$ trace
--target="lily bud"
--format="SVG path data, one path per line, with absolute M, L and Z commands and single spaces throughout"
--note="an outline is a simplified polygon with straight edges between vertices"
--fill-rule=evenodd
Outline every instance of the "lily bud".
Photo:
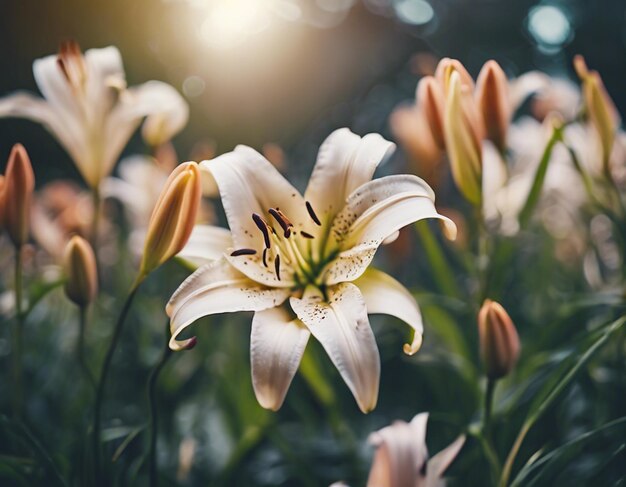
M 506 137 L 511 115 L 508 90 L 508 82 L 505 74 L 497 62 L 491 60 L 484 65 L 477 79 L 477 88 L 476 99 L 479 111 L 481 113 L 487 138 L 491 140 L 502 153 L 506 148 Z
M 453 72 L 450 78 L 450 84 L 446 97 L 446 108 L 444 122 L 445 140 L 452 173 L 455 183 L 466 199 L 475 205 L 480 205 L 482 198 L 482 141 L 480 122 L 475 105 L 466 86 L 462 86 L 460 77 L 457 72 Z
M 65 285 L 65 293 L 69 299 L 79 306 L 84 307 L 93 302 L 96 297 L 98 289 L 97 268 L 95 256 L 91 246 L 85 239 L 75 234 L 70 240 L 66 246 L 63 262 L 64 271 L 67 279 Z
M 416 98 L 418 106 L 424 115 L 433 138 L 441 150 L 445 150 L 445 141 L 443 121 L 444 115 L 444 95 L 441 87 L 433 76 L 428 76 L 421 79 L 417 87 Z
M 488 299 L 483 303 L 478 316 L 478 326 L 481 358 L 485 367 L 486 374 L 489 379 L 498 379 L 507 375 L 514 367 L 518 359 L 520 347 L 519 338 L 515 327 L 507 312 L 499 303 Z
M 201 196 L 201 183 L 198 165 L 194 162 L 187 162 L 178 166 L 169 176 L 153 211 L 148 228 L 140 271 L 141 276 L 145 276 L 173 256 L 180 252 L 188 240 L 195 223 Z
M 435 73 L 435 78 L 445 93 L 447 93 L 449 87 L 451 75 L 455 72 L 458 73 L 462 85 L 467 87 L 472 93 L 474 90 L 474 83 L 473 79 L 461 62 L 455 59 L 443 58 L 438 64 Z
M 2 209 L 4 227 L 15 246 L 20 246 L 27 242 L 28 238 L 32 195 L 34 188 L 34 175 L 31 163 L 25 148 L 20 144 L 15 144 L 12 149 L 5 174 L 3 194 L 3 204 Z
M 596 71 L 589 71 L 583 57 L 578 54 L 574 59 L 574 63 L 575 69 L 583 84 L 583 95 L 587 114 L 591 123 L 597 132 L 600 139 L 602 151 L 602 159 L 604 164 L 608 166 L 619 122 L 619 116 L 616 107 L 608 94 L 600 76 Z

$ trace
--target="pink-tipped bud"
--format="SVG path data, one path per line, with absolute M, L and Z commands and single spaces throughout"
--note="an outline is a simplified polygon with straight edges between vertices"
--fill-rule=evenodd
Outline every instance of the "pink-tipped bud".
M 12 149 L 9 159 L 4 179 L 3 200 L 2 210 L 4 227 L 15 246 L 20 246 L 28 241 L 32 195 L 34 188 L 34 174 L 29 157 L 24 147 L 20 144 L 15 144 Z
M 142 276 L 146 275 L 182 250 L 190 235 L 195 223 L 201 197 L 201 179 L 197 162 L 187 162 L 180 165 L 172 172 L 167 180 L 154 209 L 149 223 L 140 270 Z
M 577 54 L 574 59 L 574 67 L 583 84 L 583 94 L 586 112 L 592 125 L 598 134 L 601 143 L 603 164 L 608 165 L 619 124 L 619 115 L 617 110 L 605 87 L 599 74 L 595 71 L 589 71 L 583 57 Z M 607 165 L 604 170 L 609 170 Z
M 444 124 L 447 154 L 450 161 L 451 171 L 456 185 L 465 198 L 471 203 L 477 206 L 481 204 L 482 198 L 482 142 L 480 120 L 471 94 L 466 86 L 462 85 L 459 74 L 455 70 L 450 77 L 450 85 L 446 97 L 446 106 Z
M 486 374 L 489 379 L 499 379 L 509 374 L 516 364 L 518 359 L 520 348 L 519 338 L 515 327 L 506 310 L 497 302 L 488 299 L 483 303 L 478 316 L 478 326 L 481 357 L 484 365 Z
M 84 238 L 77 235 L 72 237 L 66 246 L 63 261 L 63 265 L 66 278 L 65 287 L 65 293 L 69 299 L 79 306 L 83 307 L 87 306 L 95 300 L 98 290 L 97 268 L 95 256 L 91 246 Z
M 508 82 L 505 74 L 497 62 L 490 60 L 483 67 L 477 79 L 477 86 L 476 99 L 478 107 L 482 117 L 487 138 L 491 140 L 502 153 L 506 148 L 506 137 L 511 116 L 508 89 Z
M 454 72 L 458 73 L 462 85 L 468 88 L 469 92 L 473 92 L 475 87 L 473 79 L 461 62 L 455 59 L 443 58 L 438 64 L 435 73 L 435 78 L 444 92 L 444 94 L 448 92 L 451 77 Z
M 445 150 L 444 122 L 443 124 L 444 112 L 444 95 L 442 89 L 433 76 L 428 76 L 421 79 L 417 86 L 416 95 L 416 99 L 419 110 L 423 113 L 428 124 L 433 139 L 441 150 Z

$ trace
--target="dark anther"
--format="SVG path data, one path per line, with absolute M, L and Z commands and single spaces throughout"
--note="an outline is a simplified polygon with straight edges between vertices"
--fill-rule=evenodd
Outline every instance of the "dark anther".
M 234 251 L 229 255 L 233 256 L 250 255 L 254 255 L 256 254 L 256 250 L 252 249 L 244 248 L 243 249 L 239 249 Z
M 300 234 L 305 238 L 309 239 L 313 239 L 314 237 L 314 236 L 305 231 L 301 231 Z
M 266 247 L 263 251 L 262 256 L 262 260 L 263 264 L 266 268 L 268 267 L 267 262 L 267 253 L 268 249 Z
M 266 248 L 270 248 L 270 238 L 268 230 L 268 224 L 264 221 L 262 217 L 255 213 L 252 216 L 253 221 L 262 233 L 264 238 L 264 243 Z
M 271 208 L 268 210 L 271 215 L 278 223 L 281 227 L 284 232 L 284 237 L 288 239 L 291 233 L 290 227 L 293 227 L 293 225 L 283 213 L 277 209 Z
M 280 275 L 280 255 L 276 255 L 275 264 L 275 270 L 277 278 L 279 281 L 281 280 Z
M 306 204 L 306 208 L 312 220 L 319 226 L 321 226 L 321 222 L 314 211 L 311 205 L 307 200 L 305 203 Z

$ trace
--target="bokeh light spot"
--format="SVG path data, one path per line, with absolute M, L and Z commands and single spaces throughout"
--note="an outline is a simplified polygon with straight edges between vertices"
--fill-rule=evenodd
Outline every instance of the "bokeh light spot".
M 200 96 L 204 92 L 205 88 L 205 82 L 200 76 L 192 75 L 185 79 L 183 83 L 182 90 L 185 96 L 192 98 Z
M 565 12 L 556 6 L 545 5 L 533 8 L 529 13 L 528 18 L 528 30 L 541 49 L 542 48 L 548 50 L 558 50 L 563 44 L 569 40 L 572 34 L 572 29 L 571 24 Z
M 434 16 L 434 12 L 432 6 L 424 0 L 400 0 L 394 3 L 394 7 L 397 17 L 402 21 L 414 25 L 422 25 L 431 21 Z

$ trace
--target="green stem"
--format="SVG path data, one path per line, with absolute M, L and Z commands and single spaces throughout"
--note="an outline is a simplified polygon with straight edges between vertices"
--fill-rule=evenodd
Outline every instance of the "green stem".
M 96 389 L 96 384 L 95 379 L 87 363 L 85 355 L 85 334 L 87 323 L 87 306 L 79 306 L 79 336 L 77 346 L 77 357 L 80 365 L 87 380 L 94 390 Z
M 20 420 L 22 415 L 23 392 L 22 375 L 23 331 L 23 326 L 24 316 L 22 306 L 23 269 L 22 250 L 22 246 L 19 245 L 15 247 L 15 305 L 16 310 L 15 315 L 15 323 L 13 333 L 13 358 L 12 365 L 14 389 L 12 394 L 13 400 L 13 412 L 15 419 Z
M 496 381 L 488 377 L 485 398 L 484 412 L 483 427 L 483 433 L 489 440 L 490 436 L 491 418 L 494 393 L 495 391 Z
M 91 225 L 90 234 L 91 245 L 93 250 L 96 263 L 97 274 L 100 278 L 99 247 L 99 236 L 98 232 L 100 224 L 100 215 L 101 197 L 99 185 L 97 185 L 92 188 L 91 196 L 92 194 L 92 199 L 93 213 Z
M 479 278 L 478 307 L 480 307 L 488 295 L 488 280 L 489 258 L 489 234 L 487 230 L 484 214 L 481 207 L 476 207 L 476 221 L 478 229 L 477 267 Z
M 552 404 L 563 390 L 567 387 L 579 371 L 588 361 L 592 357 L 594 353 L 606 343 L 616 330 L 619 330 L 626 321 L 626 317 L 622 317 L 611 324 L 603 334 L 582 356 L 572 368 L 559 382 L 556 386 L 541 404 L 524 422 L 512 447 L 507 457 L 498 486 L 501 487 L 507 487 L 515 459 L 526 436 L 534 424 L 539 420 Z
M 104 477 L 105 472 L 102 470 L 101 453 L 101 415 L 105 384 L 109 373 L 114 353 L 122 333 L 124 323 L 140 284 L 143 278 L 139 277 L 131 287 L 130 291 L 121 311 L 115 326 L 111 342 L 107 350 L 97 386 L 96 392 L 94 418 L 93 425 L 93 447 L 94 461 L 95 483 L 98 486 L 103 486 L 107 484 Z
M 156 397 L 156 388 L 160 372 L 165 366 L 172 355 L 172 351 L 169 347 L 169 320 L 166 325 L 165 341 L 165 345 L 159 360 L 155 365 L 149 376 L 147 390 L 150 417 L 149 448 L 148 462 L 149 466 L 149 486 L 156 487 L 158 483 L 156 454 L 158 434 L 158 413 Z

